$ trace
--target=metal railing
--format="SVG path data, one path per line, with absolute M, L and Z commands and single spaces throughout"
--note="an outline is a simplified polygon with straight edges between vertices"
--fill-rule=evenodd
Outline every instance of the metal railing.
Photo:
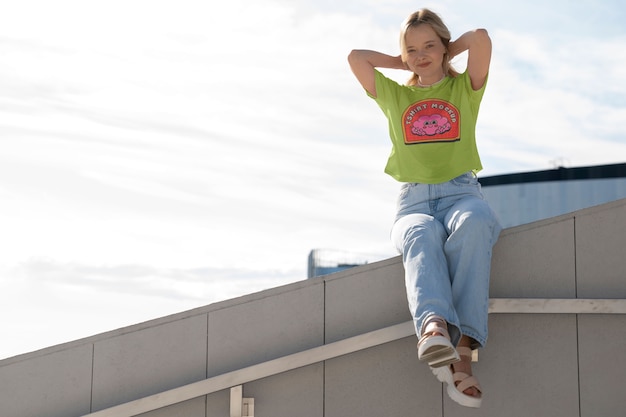
M 415 335 L 412 320 L 402 323 L 323 345 L 303 351 L 213 377 L 88 414 L 82 417 L 131 417 L 219 391 L 239 386 L 245 383 L 317 363 L 407 337 Z M 528 299 L 496 298 L 490 300 L 489 313 L 552 314 L 626 314 L 626 299 Z

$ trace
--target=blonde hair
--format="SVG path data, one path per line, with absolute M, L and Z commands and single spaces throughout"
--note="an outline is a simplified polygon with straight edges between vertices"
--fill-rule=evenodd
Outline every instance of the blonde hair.
M 442 42 L 445 48 L 442 66 L 445 74 L 451 77 L 455 77 L 460 74 L 451 66 L 448 48 L 451 38 L 450 31 L 444 23 L 440 16 L 428 9 L 424 8 L 417 11 L 410 15 L 402 24 L 400 36 L 400 44 L 402 60 L 405 64 L 407 60 L 406 35 L 407 30 L 423 24 L 429 25 L 435 32 Z M 416 85 L 419 77 L 414 73 L 407 83 L 409 85 Z

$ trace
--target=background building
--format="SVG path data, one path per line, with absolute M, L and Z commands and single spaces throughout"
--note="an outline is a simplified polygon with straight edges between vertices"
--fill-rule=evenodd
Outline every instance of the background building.
M 344 251 L 329 249 L 314 249 L 309 253 L 308 262 L 308 278 L 326 275 L 337 272 L 357 266 L 365 265 L 375 260 L 372 256 Z
M 557 169 L 486 177 L 479 180 L 483 188 L 483 194 L 500 218 L 502 225 L 506 228 L 548 218 L 621 199 L 626 197 L 626 162 L 622 164 L 568 168 L 561 167 Z

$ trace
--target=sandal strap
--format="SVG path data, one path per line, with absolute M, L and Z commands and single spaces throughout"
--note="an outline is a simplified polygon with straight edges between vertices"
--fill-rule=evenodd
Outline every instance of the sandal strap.
M 482 394 L 482 390 L 480 386 L 479 382 L 476 377 L 467 374 L 462 372 L 456 372 L 453 376 L 455 383 L 458 382 L 460 383 L 456 387 L 458 391 L 463 392 L 469 388 L 473 387 L 477 389 Z
M 472 349 L 468 347 L 457 347 L 457 351 L 460 357 L 467 357 L 472 358 Z
M 441 334 L 444 337 L 449 340 L 450 338 L 447 328 L 445 320 L 439 317 L 434 317 L 429 320 L 423 326 L 422 333 L 418 343 L 420 343 L 425 339 L 437 333 Z

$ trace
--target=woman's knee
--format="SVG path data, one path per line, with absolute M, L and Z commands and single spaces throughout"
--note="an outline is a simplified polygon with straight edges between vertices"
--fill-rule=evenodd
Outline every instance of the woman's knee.
M 459 204 L 452 209 L 447 217 L 446 222 L 447 228 L 452 232 L 462 227 L 476 230 L 483 229 L 499 233 L 500 229 L 499 219 L 485 200 L 477 199 L 470 199 Z
M 392 239 L 397 249 L 401 252 L 404 247 L 409 243 L 413 243 L 417 241 L 424 241 L 425 243 L 438 242 L 443 242 L 446 237 L 446 233 L 445 229 L 441 223 L 431 216 L 422 214 L 410 214 L 398 219 L 394 225 L 392 231 Z

